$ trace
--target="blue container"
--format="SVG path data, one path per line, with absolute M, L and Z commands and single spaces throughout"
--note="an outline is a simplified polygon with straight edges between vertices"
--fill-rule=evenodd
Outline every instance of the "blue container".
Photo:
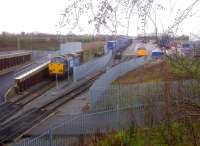
M 182 44 L 183 49 L 184 48 L 188 48 L 192 49 L 192 44 L 190 43 L 186 43 Z
M 159 50 L 153 50 L 152 53 L 152 58 L 161 58 L 161 57 L 163 53 Z
M 108 41 L 107 44 L 107 49 L 110 50 L 114 50 L 116 47 L 116 41 Z
M 152 52 L 152 57 L 161 57 L 162 55 L 162 53 L 160 52 Z

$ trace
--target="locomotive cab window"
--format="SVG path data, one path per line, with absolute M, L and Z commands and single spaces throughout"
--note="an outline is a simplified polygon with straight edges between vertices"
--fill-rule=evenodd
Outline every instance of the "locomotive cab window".
M 55 57 L 51 59 L 51 62 L 58 63 L 64 63 L 64 58 L 59 57 Z

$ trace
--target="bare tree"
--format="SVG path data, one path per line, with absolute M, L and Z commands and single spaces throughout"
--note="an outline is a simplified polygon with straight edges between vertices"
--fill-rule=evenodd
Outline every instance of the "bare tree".
M 156 17 L 156 9 L 160 11 L 165 11 L 166 9 L 165 5 L 154 0 L 100 0 L 96 1 L 88 0 L 69 0 L 65 10 L 62 15 L 62 18 L 59 24 L 59 28 L 64 28 L 68 33 L 72 33 L 76 28 L 79 31 L 83 31 L 88 25 L 93 31 L 98 33 L 106 30 L 110 33 L 115 34 L 119 34 L 119 30 L 121 30 L 128 35 L 130 30 L 131 23 L 139 21 L 137 27 L 144 36 L 146 33 L 146 28 L 148 23 L 154 23 L 156 33 L 160 33 L 158 31 L 157 20 L 153 18 L 153 12 Z M 199 0 L 195 0 L 194 2 L 188 2 L 188 7 L 187 7 L 179 13 L 175 12 L 174 7 L 169 8 L 173 13 L 177 13 L 173 23 L 169 26 L 162 28 L 168 31 L 166 32 L 171 32 L 176 33 L 179 29 L 179 27 L 183 21 L 195 14 L 199 11 L 192 13 L 193 8 L 198 4 Z M 89 22 L 86 24 L 85 22 Z M 83 22 L 85 23 L 83 26 Z

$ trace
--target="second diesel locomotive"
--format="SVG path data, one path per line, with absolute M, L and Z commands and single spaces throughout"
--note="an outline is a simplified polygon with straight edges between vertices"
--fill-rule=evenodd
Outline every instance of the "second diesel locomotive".
M 136 52 L 136 56 L 139 57 L 143 57 L 148 55 L 148 53 L 146 49 L 147 48 L 141 47 L 137 49 Z

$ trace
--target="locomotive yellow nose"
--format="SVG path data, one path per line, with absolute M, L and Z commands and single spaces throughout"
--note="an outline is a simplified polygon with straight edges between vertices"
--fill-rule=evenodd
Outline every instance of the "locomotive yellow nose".
M 49 63 L 48 68 L 49 74 L 64 74 L 64 65 L 60 63 Z
M 139 48 L 136 52 L 136 56 L 139 57 L 147 56 L 148 54 L 146 49 L 144 48 Z

